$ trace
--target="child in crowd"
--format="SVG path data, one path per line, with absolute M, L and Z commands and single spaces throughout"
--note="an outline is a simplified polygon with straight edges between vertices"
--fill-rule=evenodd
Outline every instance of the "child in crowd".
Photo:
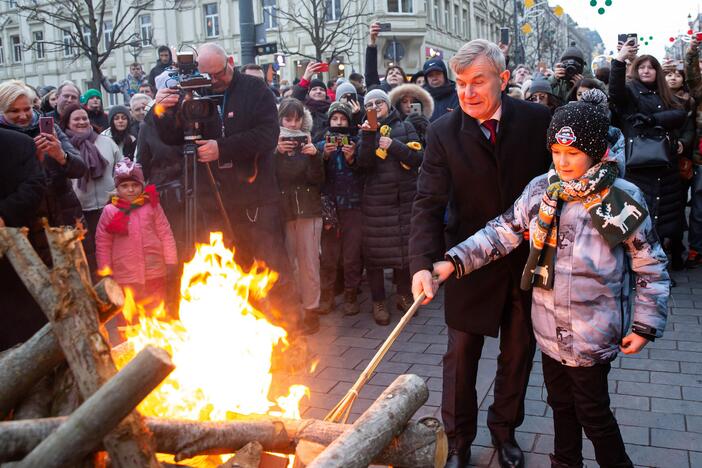
M 322 152 L 325 163 L 326 180 L 322 195 L 325 206 L 329 206 L 331 215 L 324 218 L 322 237 L 322 298 L 320 302 L 320 313 L 329 313 L 334 305 L 334 289 L 339 256 L 343 256 L 344 301 L 343 315 L 355 315 L 360 311 L 357 299 L 357 292 L 360 285 L 363 266 L 362 259 L 362 223 L 361 200 L 363 189 L 363 179 L 355 164 L 357 149 L 357 137 L 352 130 L 353 110 L 349 105 L 338 101 L 331 104 L 328 113 L 328 128 L 324 140 L 317 143 L 318 149 Z
M 319 305 L 320 295 L 320 249 L 322 225 L 321 213 L 321 187 L 324 180 L 324 174 L 321 154 L 311 142 L 312 116 L 300 101 L 294 98 L 286 98 L 281 101 L 279 108 L 280 134 L 275 156 L 276 173 L 281 193 L 282 213 L 285 224 L 285 235 L 286 247 L 295 276 L 305 312 L 305 322 L 311 323 Z
M 582 467 L 582 429 L 593 444 L 599 466 L 631 467 L 617 422 L 609 407 L 608 376 L 611 362 L 620 350 L 626 354 L 636 354 L 649 342 L 661 336 L 666 323 L 670 279 L 666 269 L 666 257 L 655 234 L 642 192 L 634 185 L 618 177 L 617 165 L 607 149 L 608 120 L 601 108 L 582 99 L 557 109 L 549 127 L 547 143 L 554 159 L 550 172 L 532 180 L 510 210 L 490 222 L 481 230 L 447 252 L 445 261 L 434 263 L 434 273 L 442 281 L 454 273 L 459 278 L 511 252 L 529 235 L 531 250 L 522 278 L 522 290 L 533 289 L 531 316 L 535 335 L 542 352 L 543 375 L 554 420 L 555 438 L 551 467 Z M 633 326 L 628 334 L 631 304 L 633 308 Z
M 166 299 L 167 276 L 175 271 L 177 262 L 176 245 L 169 223 L 159 202 L 157 193 L 153 185 L 145 186 L 141 165 L 125 160 L 116 165 L 114 174 L 116 193 L 105 207 L 100 217 L 96 232 L 96 244 L 98 269 L 109 272 L 121 286 L 132 290 L 136 302 L 144 303 L 147 308 L 156 306 Z

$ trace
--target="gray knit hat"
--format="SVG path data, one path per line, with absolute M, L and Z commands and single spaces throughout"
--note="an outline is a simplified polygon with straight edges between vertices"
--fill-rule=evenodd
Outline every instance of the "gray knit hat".
M 377 100 L 383 100 L 387 104 L 388 108 L 392 108 L 391 104 L 390 99 L 387 93 L 379 88 L 377 88 L 370 91 L 365 95 L 364 102 L 368 103 Z
M 353 84 L 347 82 L 343 82 L 337 86 L 336 91 L 335 89 L 336 95 L 336 101 L 339 101 L 341 97 L 347 94 L 353 94 L 357 98 L 357 91 Z

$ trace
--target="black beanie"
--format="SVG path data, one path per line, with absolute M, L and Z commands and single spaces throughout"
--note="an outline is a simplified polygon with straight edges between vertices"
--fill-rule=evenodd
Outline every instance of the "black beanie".
M 327 116 L 328 122 L 334 113 L 340 113 L 346 117 L 350 127 L 352 120 L 352 110 L 347 104 L 337 101 L 332 103 L 331 104 L 327 112 Z
M 557 143 L 567 146 L 571 146 L 582 151 L 595 161 L 600 161 L 607 151 L 607 137 L 609 126 L 609 120 L 601 108 L 589 102 L 580 100 L 569 103 L 556 109 L 551 121 L 547 134 L 547 147 L 550 152 L 552 145 Z
M 310 81 L 309 85 L 308 90 L 310 90 L 316 87 L 323 87 L 326 92 L 327 88 L 325 84 L 322 80 L 318 79 L 315 78 Z
M 561 61 L 568 59 L 573 59 L 577 60 L 584 65 L 585 63 L 585 57 L 583 51 L 577 47 L 573 46 L 568 47 L 561 57 Z

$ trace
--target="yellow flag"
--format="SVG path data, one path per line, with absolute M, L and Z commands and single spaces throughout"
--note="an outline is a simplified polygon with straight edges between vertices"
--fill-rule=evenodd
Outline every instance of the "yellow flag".
M 557 17 L 561 17 L 563 15 L 564 11 L 564 9 L 559 5 L 558 5 L 553 8 L 553 12 Z
M 521 28 L 521 31 L 525 34 L 530 34 L 533 30 L 530 24 L 529 23 L 525 23 Z

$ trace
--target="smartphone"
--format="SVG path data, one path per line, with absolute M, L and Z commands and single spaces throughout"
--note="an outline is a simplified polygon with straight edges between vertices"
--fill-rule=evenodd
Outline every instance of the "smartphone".
M 297 143 L 296 147 L 301 147 L 307 144 L 309 139 L 305 136 L 294 136 L 292 137 L 282 137 L 280 138 L 284 141 L 290 141 L 295 142 Z
M 366 114 L 367 118 L 370 128 L 371 131 L 376 131 L 378 127 L 377 112 L 375 108 L 372 108 L 367 110 Z
M 389 32 L 392 30 L 392 26 L 391 23 L 378 23 L 379 27 L 380 27 L 379 32 Z
M 500 42 L 505 45 L 508 45 L 510 41 L 510 29 L 508 28 L 500 28 Z
M 618 34 L 618 42 L 623 45 L 630 42 L 632 46 L 633 44 L 635 47 L 638 43 L 638 35 L 635 33 L 629 33 L 627 34 Z
M 47 134 L 54 134 L 54 119 L 51 117 L 39 117 L 39 127 L 40 133 Z
M 320 72 L 328 72 L 329 70 L 329 64 L 324 62 L 322 62 L 319 67 L 318 70 Z
M 341 102 L 349 103 L 350 102 L 357 102 L 357 98 L 355 94 L 351 93 L 345 93 L 340 99 Z
M 422 112 L 422 107 L 420 103 L 411 103 L 410 106 L 410 110 L 409 114 L 412 115 L 420 115 Z

